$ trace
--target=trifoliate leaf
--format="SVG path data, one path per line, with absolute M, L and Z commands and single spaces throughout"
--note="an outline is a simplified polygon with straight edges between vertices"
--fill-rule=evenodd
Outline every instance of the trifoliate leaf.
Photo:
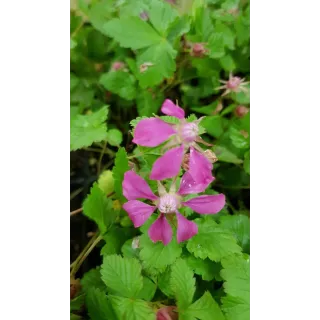
M 117 292 L 120 296 L 132 298 L 137 297 L 138 293 L 139 293 L 143 286 L 143 279 L 141 275 L 141 266 L 137 259 L 133 259 L 123 258 L 117 255 L 109 255 L 104 257 L 103 262 L 101 268 L 101 273 L 102 279 L 108 288 L 110 288 L 113 292 Z
M 113 203 L 111 199 L 106 197 L 106 196 L 97 183 L 94 183 L 93 187 L 91 188 L 90 193 L 85 200 L 83 204 L 83 212 L 86 216 L 94 221 L 98 226 L 101 233 L 105 233 L 114 222 L 119 212 L 113 210 Z
M 137 66 L 140 70 L 140 73 L 137 76 L 139 81 L 139 85 L 143 88 L 151 87 L 159 84 L 166 78 L 172 77 L 174 72 L 176 68 L 175 58 L 177 53 L 167 41 L 161 41 L 163 42 L 154 45 L 150 47 L 140 54 L 137 58 Z M 145 70 L 141 70 L 141 68 L 144 64 L 147 66 Z
M 98 288 L 93 288 L 93 287 L 88 290 L 88 291 L 86 295 L 86 305 L 88 309 L 88 313 L 90 317 L 91 320 L 104 320 L 115 319 L 115 314 L 110 301 L 108 297 L 105 292 L 104 292 Z
M 86 115 L 78 115 L 72 118 L 71 117 L 70 130 L 70 150 L 73 151 L 81 148 L 90 146 L 95 142 L 99 142 L 105 140 L 107 137 L 107 127 L 105 122 L 107 118 L 108 112 L 108 106 L 105 106 L 96 112 Z
M 250 174 L 250 150 L 246 152 L 244 156 L 244 164 L 243 162 L 244 169 L 246 172 L 246 173 Z
M 242 247 L 244 252 L 248 252 L 250 244 L 250 222 L 248 216 L 242 215 L 229 215 L 220 218 L 220 227 L 231 231 L 236 239 L 237 239 L 239 245 Z
M 124 178 L 124 173 L 130 169 L 128 163 L 127 155 L 125 150 L 124 148 L 120 148 L 117 153 L 116 156 L 115 160 L 115 164 L 113 168 L 114 186 L 115 192 L 117 196 L 117 197 L 122 203 L 126 201 L 126 199 L 123 195 L 122 186 L 122 182 Z
M 111 170 L 104 170 L 100 175 L 98 179 L 98 185 L 105 195 L 107 195 L 111 194 L 114 190 L 114 182 L 113 175 Z
M 130 48 L 134 50 L 144 48 L 161 42 L 162 38 L 148 23 L 137 17 L 120 17 L 109 21 L 103 25 L 103 32 L 107 35 L 115 39 L 121 46 L 126 48 Z
M 123 139 L 123 135 L 121 131 L 117 129 L 110 129 L 109 131 L 108 129 L 108 134 L 107 138 L 108 144 L 110 144 L 112 146 L 119 146 L 122 142 Z
M 81 280 L 80 281 L 83 292 L 86 293 L 88 292 L 90 288 L 97 288 L 104 292 L 108 291 L 104 283 L 101 278 L 100 269 L 101 268 L 95 268 L 97 269 L 92 269 L 85 273 Z
M 207 48 L 210 50 L 208 55 L 212 58 L 218 59 L 216 58 L 222 58 L 225 54 L 224 43 L 223 34 L 221 33 L 213 33 L 210 38 L 208 42 Z
M 168 245 L 164 246 L 162 242 L 158 242 L 154 243 L 150 240 L 147 234 L 143 234 L 140 238 L 140 246 L 141 250 L 140 253 L 140 257 L 144 265 L 147 269 L 156 273 L 163 271 L 169 265 L 173 264 L 176 259 L 181 255 L 182 251 L 181 247 L 177 243 L 176 239 L 172 239 L 172 240 Z
M 189 305 L 191 305 L 194 294 L 196 289 L 195 284 L 195 280 L 194 275 L 191 269 L 184 260 L 180 259 L 179 258 L 171 268 L 171 277 L 170 281 L 172 290 L 174 292 L 177 302 L 179 312 L 186 310 Z
M 230 72 L 236 69 L 236 65 L 231 55 L 226 55 L 222 57 L 221 57 L 219 61 L 221 65 L 222 68 L 227 71 Z
M 220 280 L 220 276 L 219 273 L 221 269 L 221 265 L 208 259 L 203 260 L 195 257 L 191 255 L 186 258 L 186 261 L 188 265 L 196 274 L 201 275 L 202 279 L 206 281 L 210 281 L 214 279 L 215 278 Z
M 162 93 L 152 93 L 146 90 L 143 89 L 138 92 L 136 99 L 138 113 L 140 116 L 144 116 L 149 117 L 157 113 L 164 99 L 164 97 Z
M 156 316 L 152 308 L 148 305 L 146 301 L 136 299 L 136 300 L 124 298 L 116 296 L 109 296 L 113 307 L 116 313 L 117 317 L 111 319 L 140 320 L 156 320 Z
M 114 227 L 102 238 L 104 239 L 106 243 L 105 244 L 102 248 L 100 254 L 104 256 L 106 255 L 119 254 L 121 253 L 121 248 L 126 241 L 132 237 L 133 237 L 136 232 L 135 230 L 131 228 L 126 228 Z
M 225 318 L 217 302 L 212 298 L 211 294 L 207 291 L 206 291 L 200 299 L 199 299 L 187 308 L 187 309 L 183 314 L 184 317 L 193 317 L 200 320 L 206 320 L 210 319 L 219 320 L 225 320 Z
M 157 288 L 156 284 L 149 278 L 147 277 L 143 277 L 143 287 L 139 293 L 137 297 L 138 298 L 147 301 L 151 301 L 153 298 Z
M 209 258 L 210 260 L 218 262 L 224 257 L 233 253 L 240 253 L 242 248 L 237 245 L 236 240 L 230 232 L 219 227 L 217 223 L 211 219 L 199 219 L 194 220 L 198 226 L 198 234 L 193 237 L 188 241 L 187 246 L 188 251 L 194 254 L 194 256 L 202 259 Z
M 178 14 L 176 10 L 169 4 L 167 2 L 156 0 L 152 0 L 149 12 L 149 17 L 150 21 L 154 27 L 161 35 L 165 37 L 167 35 L 167 31 L 170 24 L 177 16 Z
M 135 77 L 129 73 L 124 71 L 119 70 L 117 71 L 111 71 L 102 75 L 99 81 L 105 88 L 113 93 L 117 94 L 121 97 L 127 100 L 132 100 L 135 98 L 136 94 Z
M 225 279 L 224 288 L 227 296 L 222 298 L 222 308 L 226 315 L 227 320 L 245 320 L 249 319 L 250 315 L 250 266 L 249 259 L 245 259 L 244 257 L 235 255 L 230 255 L 230 256 L 223 258 L 221 263 L 222 263 L 223 268 L 220 273 L 223 279 Z

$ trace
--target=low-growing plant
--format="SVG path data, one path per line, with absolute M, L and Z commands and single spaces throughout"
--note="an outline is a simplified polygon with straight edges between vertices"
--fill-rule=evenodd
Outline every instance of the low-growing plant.
M 73 250 L 70 271 L 71 319 L 114 320 L 192 320 L 248 320 L 250 296 L 250 225 L 249 221 L 250 159 L 249 56 L 249 1 L 231 0 L 188 0 L 174 1 L 154 0 L 88 1 L 82 0 L 72 4 L 71 12 L 70 137 L 71 161 L 71 206 L 76 209 L 71 212 L 71 221 L 84 221 L 91 231 L 81 229 L 81 238 L 89 236 L 85 244 L 77 243 Z M 94 251 L 98 251 L 100 258 L 83 268 Z M 79 224 L 75 222 L 71 230 L 79 229 Z

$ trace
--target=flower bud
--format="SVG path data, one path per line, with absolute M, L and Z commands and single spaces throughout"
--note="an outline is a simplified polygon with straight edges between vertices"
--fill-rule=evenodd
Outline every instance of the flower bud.
M 106 170 L 99 176 L 98 183 L 98 184 L 101 190 L 107 195 L 113 192 L 114 190 L 114 180 L 113 176 L 112 171 L 108 170 Z
M 240 118 L 247 114 L 249 111 L 250 110 L 246 107 L 242 105 L 240 105 L 236 107 L 235 111 L 235 115 L 239 117 Z
M 192 47 L 191 55 L 197 57 L 202 57 L 206 54 L 208 50 L 205 47 L 203 43 L 194 43 Z
M 117 71 L 122 69 L 126 66 L 125 65 L 123 62 L 117 61 L 113 63 L 111 67 L 112 72 L 113 71 Z
M 156 316 L 156 320 L 178 320 L 178 313 L 175 306 L 165 306 L 167 307 L 160 308 L 157 312 Z
M 212 163 L 214 163 L 218 161 L 218 159 L 214 152 L 208 149 L 204 151 L 204 154 L 207 159 Z

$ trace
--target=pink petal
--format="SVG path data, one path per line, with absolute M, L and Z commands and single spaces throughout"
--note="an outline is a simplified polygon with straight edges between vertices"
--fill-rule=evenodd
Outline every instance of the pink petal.
M 142 226 L 147 220 L 149 218 L 156 208 L 156 206 L 151 206 L 140 201 L 136 200 L 132 200 L 123 204 L 123 209 L 127 212 L 129 217 L 133 223 L 136 228 Z
M 215 178 L 213 177 L 205 183 L 198 183 L 194 180 L 189 172 L 188 170 L 182 177 L 181 180 L 180 187 L 177 194 L 184 195 L 195 193 L 200 193 L 205 191 L 205 190 L 208 186 Z
M 185 241 L 189 239 L 198 233 L 198 227 L 196 223 L 192 221 L 190 221 L 178 212 L 176 212 L 177 220 L 178 224 L 177 231 L 177 239 L 178 243 Z
M 132 141 L 138 145 L 150 147 L 154 147 L 159 145 L 165 141 L 172 135 L 176 133 L 172 126 L 171 126 L 162 120 L 158 118 L 147 118 L 149 119 L 144 119 L 139 122 L 136 127 L 134 131 L 134 138 Z
M 166 99 L 162 105 L 161 110 L 164 114 L 171 116 L 178 117 L 176 118 L 183 119 L 185 116 L 185 111 L 181 108 L 175 104 L 169 99 Z
M 164 155 L 159 158 L 154 162 L 150 176 L 151 181 L 152 180 L 163 180 L 169 178 L 171 178 L 178 175 L 181 165 L 183 157 L 184 151 L 184 146 L 182 145 L 179 147 L 173 148 L 167 151 Z
M 212 163 L 203 155 L 197 151 L 192 147 L 190 147 L 189 173 L 197 184 L 198 183 L 208 186 L 214 179 L 212 175 L 212 171 L 213 167 Z
M 193 210 L 198 213 L 203 214 L 215 214 L 219 212 L 225 205 L 225 195 L 223 194 L 219 194 L 215 195 L 203 195 L 189 200 L 185 202 L 182 204 L 189 207 Z
M 166 245 L 171 241 L 172 237 L 172 231 L 171 227 L 164 214 L 160 214 L 159 218 L 152 224 L 148 231 L 148 232 L 150 239 L 154 242 L 159 241 L 163 242 L 164 245 Z
M 133 171 L 127 171 L 124 175 L 124 179 L 122 183 L 123 191 L 124 196 L 129 200 L 134 200 L 139 198 L 144 199 L 155 200 L 158 198 L 153 193 L 147 182 Z

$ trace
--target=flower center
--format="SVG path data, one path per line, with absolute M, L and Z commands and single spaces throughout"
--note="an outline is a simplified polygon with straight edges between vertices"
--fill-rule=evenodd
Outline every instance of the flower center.
M 161 213 L 173 213 L 177 210 L 178 206 L 178 202 L 177 198 L 173 195 L 169 194 L 163 195 L 165 196 L 160 197 L 160 199 L 158 207 Z
M 182 126 L 181 133 L 181 137 L 183 141 L 188 142 L 193 142 L 196 138 L 198 136 L 199 130 L 198 126 L 196 123 L 192 122 L 191 123 L 187 123 Z

